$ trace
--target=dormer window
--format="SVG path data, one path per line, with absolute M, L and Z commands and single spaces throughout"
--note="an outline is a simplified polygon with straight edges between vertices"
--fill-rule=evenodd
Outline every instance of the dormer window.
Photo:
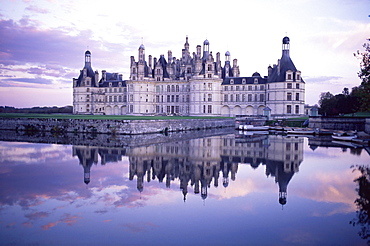
M 258 78 L 254 78 L 254 84 L 258 84 Z
M 234 84 L 234 79 L 231 79 L 230 82 L 230 84 Z
M 242 84 L 246 84 L 246 79 L 242 79 Z
M 110 81 L 109 86 L 110 87 L 112 87 L 112 83 Z
M 293 80 L 293 72 L 290 70 L 289 69 L 286 73 L 286 80 Z

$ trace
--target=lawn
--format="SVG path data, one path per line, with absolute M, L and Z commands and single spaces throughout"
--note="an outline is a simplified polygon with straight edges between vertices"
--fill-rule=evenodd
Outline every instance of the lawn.
M 56 119 L 83 119 L 106 120 L 159 120 L 182 119 L 227 119 L 232 117 L 200 117 L 192 116 L 139 116 L 117 115 L 83 115 L 61 114 L 34 114 L 12 113 L 0 113 L 0 118 L 33 118 Z

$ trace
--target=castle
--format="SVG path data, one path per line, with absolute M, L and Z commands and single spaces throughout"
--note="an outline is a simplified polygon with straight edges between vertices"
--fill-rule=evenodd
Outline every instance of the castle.
M 257 71 L 250 77 L 241 77 L 236 58 L 231 63 L 229 50 L 225 54 L 225 63 L 221 65 L 221 56 L 219 52 L 214 56 L 210 48 L 210 41 L 204 40 L 202 49 L 201 45 L 196 45 L 196 52 L 190 53 L 188 37 L 187 37 L 179 59 L 172 56 L 172 51 L 168 51 L 167 60 L 163 54 L 157 59 L 149 55 L 146 61 L 145 48 L 143 44 L 138 48 L 138 61 L 131 55 L 130 62 L 130 78 L 125 81 L 119 73 L 108 73 L 103 69 L 101 79 L 98 71 L 93 71 L 91 64 L 91 51 L 85 51 L 85 65 L 77 79 L 73 78 L 73 114 L 139 115 L 164 115 L 205 116 L 265 115 L 273 117 L 290 117 L 304 115 L 305 95 L 305 83 L 290 57 L 290 38 L 284 37 L 282 41 L 282 56 L 278 63 L 268 67 L 268 75 L 263 77 Z

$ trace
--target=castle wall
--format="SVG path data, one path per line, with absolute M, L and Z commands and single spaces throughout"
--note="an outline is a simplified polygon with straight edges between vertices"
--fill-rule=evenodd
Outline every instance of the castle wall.
M 343 131 L 349 130 L 366 131 L 364 132 L 370 133 L 370 119 L 358 117 L 347 117 L 349 118 L 343 117 L 310 117 L 309 120 L 309 127 L 312 128 L 319 128 L 337 130 L 345 130 Z
M 30 119 L 20 118 L 0 118 L 0 129 L 7 130 L 13 130 L 29 132 L 51 132 L 59 134 L 60 133 L 91 133 L 118 134 L 116 135 L 123 134 L 132 135 L 139 134 L 165 132 L 218 128 L 229 127 L 234 127 L 235 123 L 234 119 L 182 119 L 160 120 L 107 120 L 71 119 L 50 119 L 34 118 Z

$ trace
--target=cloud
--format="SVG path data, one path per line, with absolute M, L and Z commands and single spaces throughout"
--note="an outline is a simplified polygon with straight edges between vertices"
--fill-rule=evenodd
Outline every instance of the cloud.
M 342 77 L 336 76 L 311 76 L 313 77 L 306 76 L 305 78 L 306 82 L 310 82 L 308 83 L 313 84 L 319 83 L 317 84 L 327 83 L 325 84 L 330 83 L 336 84 L 338 81 L 338 80 L 342 79 Z
M 64 214 L 60 220 L 52 222 L 50 222 L 47 224 L 42 226 L 41 228 L 44 230 L 48 230 L 53 227 L 54 227 L 60 223 L 64 223 L 70 226 L 71 226 L 77 223 L 79 218 L 80 220 L 81 218 L 81 217 L 77 215 L 71 216 L 73 215 L 68 214 Z
M 26 10 L 34 13 L 45 14 L 49 13 L 50 11 L 44 8 L 42 8 L 38 6 L 34 5 L 31 5 L 27 7 Z
M 35 213 L 25 214 L 25 217 L 29 219 L 30 220 L 37 220 L 39 219 L 48 217 L 51 214 L 47 212 L 33 212 Z
M 139 233 L 149 231 L 147 230 L 155 227 L 158 227 L 158 225 L 156 225 L 150 222 L 138 222 L 136 223 L 127 223 L 123 224 L 123 227 L 129 231 L 132 232 Z

